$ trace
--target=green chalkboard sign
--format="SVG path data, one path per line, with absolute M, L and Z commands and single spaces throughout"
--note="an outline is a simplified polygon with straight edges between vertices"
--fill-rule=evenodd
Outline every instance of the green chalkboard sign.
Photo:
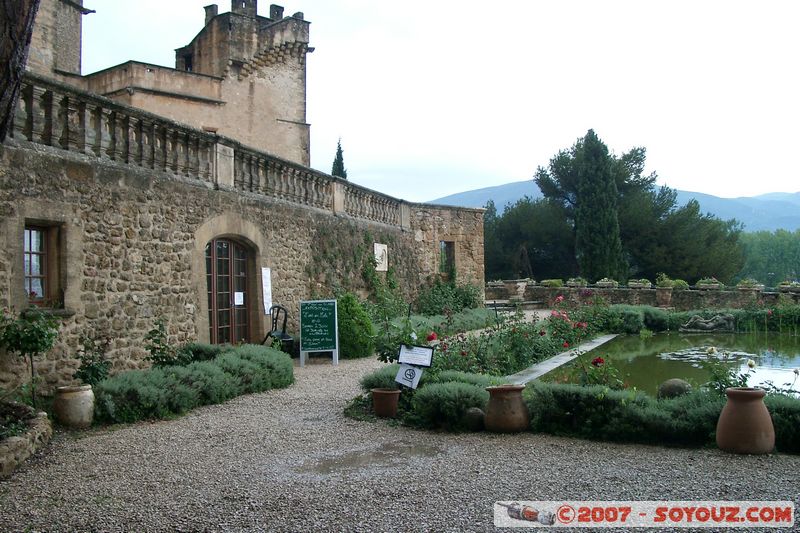
M 316 301 L 300 301 L 300 352 L 331 351 L 338 352 L 338 331 L 337 304 L 336 300 L 320 300 Z

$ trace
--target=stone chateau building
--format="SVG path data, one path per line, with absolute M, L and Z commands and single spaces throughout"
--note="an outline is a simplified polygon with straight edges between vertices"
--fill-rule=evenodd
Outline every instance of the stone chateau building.
M 175 69 L 132 61 L 92 74 L 81 75 L 81 21 L 90 14 L 79 0 L 41 0 L 12 136 L 0 148 L 0 306 L 18 311 L 35 304 L 62 319 L 57 347 L 36 362 L 46 388 L 72 382 L 80 336 L 107 340 L 114 371 L 147 366 L 142 339 L 158 317 L 166 321 L 171 342 L 260 342 L 270 328 L 265 311 L 271 301 L 289 308 L 291 328 L 296 329 L 299 300 L 331 295 L 336 288 L 368 291 L 363 271 L 374 255 L 375 244 L 385 245 L 388 266 L 410 301 L 423 286 L 454 264 L 459 281 L 484 284 L 482 210 L 418 204 L 396 199 L 309 168 L 309 125 L 306 121 L 306 56 L 309 52 L 309 23 L 300 12 L 285 17 L 281 6 L 271 5 L 268 18 L 257 14 L 257 0 L 232 0 L 230 12 L 220 14 L 216 5 L 205 7 L 205 25 L 190 43 L 176 50 Z M 0 353 L 0 387 L 7 388 L 25 380 L 25 364 L 18 356 Z

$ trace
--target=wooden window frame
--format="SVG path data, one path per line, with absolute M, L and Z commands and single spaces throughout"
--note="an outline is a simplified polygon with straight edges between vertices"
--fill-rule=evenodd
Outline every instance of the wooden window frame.
M 23 236 L 22 256 L 23 266 L 22 270 L 23 288 L 27 304 L 44 308 L 64 308 L 64 294 L 61 279 L 61 256 L 60 243 L 61 229 L 59 225 L 42 222 L 25 222 Z M 28 232 L 40 232 L 43 242 L 42 251 L 34 251 L 29 248 L 31 234 Z M 40 273 L 35 275 L 24 268 L 35 255 L 40 258 Z M 42 279 L 42 297 L 31 298 L 32 279 Z

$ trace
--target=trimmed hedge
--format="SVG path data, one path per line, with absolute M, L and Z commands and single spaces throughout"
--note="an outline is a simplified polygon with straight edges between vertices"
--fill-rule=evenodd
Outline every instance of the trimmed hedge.
M 411 404 L 412 412 L 407 416 L 407 420 L 412 424 L 426 428 L 434 429 L 441 428 L 449 430 L 461 430 L 466 429 L 464 414 L 470 407 L 477 407 L 485 410 L 490 394 L 482 387 L 471 384 L 459 382 L 442 382 L 429 384 L 417 390 L 413 396 Z
M 640 392 L 614 391 L 601 386 L 583 386 L 533 382 L 525 389 L 524 396 L 531 418 L 531 431 L 596 440 L 642 443 L 660 445 L 701 446 L 714 444 L 716 425 L 726 399 L 708 391 L 695 391 L 674 399 L 657 400 Z M 776 450 L 780 452 L 796 453 L 800 451 L 800 401 L 783 395 L 767 395 L 765 402 L 772 416 L 776 437 Z
M 225 351 L 230 350 L 230 346 L 207 344 L 209 343 L 189 343 L 181 346 L 180 351 L 184 353 L 187 360 L 187 362 L 204 361 L 212 360 Z
M 146 419 L 157 419 L 182 414 L 198 406 L 223 402 L 239 395 L 288 386 L 294 381 L 292 363 L 288 355 L 271 348 L 252 345 L 244 345 L 236 348 L 229 347 L 226 351 L 211 361 L 199 361 L 183 366 L 154 367 L 150 369 L 125 372 L 105 380 L 94 387 L 95 399 L 95 417 L 98 422 L 125 423 Z
M 346 293 L 338 298 L 337 310 L 339 333 L 339 353 L 343 359 L 362 358 L 374 355 L 375 349 L 373 324 L 367 312 L 354 294 Z

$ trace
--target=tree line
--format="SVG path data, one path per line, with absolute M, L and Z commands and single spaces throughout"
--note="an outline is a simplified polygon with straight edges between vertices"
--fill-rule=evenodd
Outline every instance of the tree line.
M 495 206 L 490 200 L 485 215 L 485 266 L 487 279 L 535 278 L 539 279 L 581 276 L 591 281 L 606 277 L 623 281 L 634 278 L 654 279 L 658 273 L 692 282 L 711 275 L 728 284 L 739 276 L 745 264 L 747 248 L 742 239 L 742 226 L 734 220 L 721 220 L 711 215 L 701 213 L 699 204 L 693 200 L 682 206 L 677 205 L 676 192 L 665 186 L 657 187 L 655 173 L 645 175 L 646 149 L 639 146 L 620 156 L 614 155 L 593 131 L 589 131 L 570 148 L 559 151 L 546 166 L 537 168 L 534 179 L 542 192 L 543 199 L 522 198 L 499 215 Z

